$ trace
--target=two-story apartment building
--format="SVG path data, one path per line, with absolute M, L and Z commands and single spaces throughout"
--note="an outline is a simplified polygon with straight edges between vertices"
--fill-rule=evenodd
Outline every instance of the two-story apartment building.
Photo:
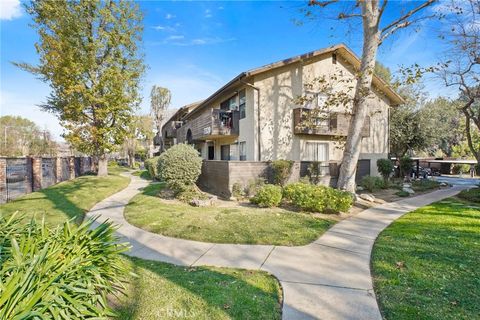
M 316 122 L 316 126 L 303 127 L 301 123 L 310 117 L 310 108 L 321 105 L 324 94 L 316 91 L 311 84 L 320 78 L 338 80 L 331 84 L 331 91 L 346 92 L 353 97 L 355 82 L 355 73 L 361 62 L 346 45 L 342 44 L 291 58 L 241 73 L 205 100 L 183 107 L 170 118 L 163 127 L 162 133 L 167 145 L 178 143 L 186 143 L 193 144 L 205 160 L 213 161 L 204 171 L 203 178 L 213 166 L 230 166 L 216 161 L 228 161 L 238 167 L 248 168 L 259 167 L 255 162 L 263 163 L 270 160 L 285 159 L 301 162 L 321 161 L 325 163 L 338 165 L 342 160 L 343 142 L 347 134 L 351 113 L 351 107 L 329 105 L 326 116 Z M 374 76 L 372 88 L 373 94 L 369 98 L 371 103 L 370 112 L 364 128 L 359 165 L 360 174 L 377 175 L 376 159 L 387 158 L 389 150 L 389 132 L 388 128 L 389 108 L 403 102 L 402 98 L 378 77 Z M 228 184 L 230 188 L 235 179 L 227 168 L 229 179 Z M 300 97 L 312 97 L 303 105 L 298 103 Z M 236 163 L 245 162 L 244 166 Z M 330 171 L 335 167 L 330 164 Z M 325 174 L 333 175 L 332 171 Z

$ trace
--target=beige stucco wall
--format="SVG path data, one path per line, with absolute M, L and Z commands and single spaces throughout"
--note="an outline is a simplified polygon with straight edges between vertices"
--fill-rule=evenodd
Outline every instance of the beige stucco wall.
M 333 85 L 332 90 L 345 90 L 347 86 L 354 86 L 355 82 L 350 66 L 339 58 L 337 64 L 333 64 L 331 55 L 323 55 L 307 63 L 299 63 L 270 71 L 256 76 L 253 84 L 260 89 L 261 127 L 261 146 L 262 160 L 288 159 L 295 160 L 305 160 L 304 155 L 306 142 L 311 140 L 329 143 L 329 161 L 342 161 L 342 143 L 335 139 L 324 136 L 294 135 L 293 109 L 300 106 L 295 104 L 296 97 L 304 94 L 304 85 L 312 82 L 314 78 L 335 74 L 344 79 L 350 79 L 347 84 L 340 81 Z M 370 168 L 371 174 L 377 174 L 376 159 L 388 157 L 388 115 L 389 101 L 382 94 L 377 93 L 369 98 L 371 105 L 370 111 L 371 125 L 370 136 L 362 139 L 360 159 L 372 159 Z M 345 107 L 340 106 L 335 108 L 331 108 L 330 111 L 345 112 Z M 245 133 L 255 135 L 256 131 Z M 256 140 L 254 136 L 248 140 Z M 351 94 L 353 98 L 353 89 Z M 257 147 L 254 151 L 255 155 Z

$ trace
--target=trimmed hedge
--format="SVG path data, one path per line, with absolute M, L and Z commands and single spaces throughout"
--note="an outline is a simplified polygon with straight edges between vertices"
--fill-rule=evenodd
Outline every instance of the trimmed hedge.
M 283 191 L 283 199 L 302 210 L 312 212 L 326 212 L 330 211 L 339 212 L 345 212 L 349 210 L 353 204 L 353 198 L 351 194 L 347 192 L 334 189 L 330 187 L 318 185 L 307 184 L 298 182 L 300 183 L 293 183 L 286 186 Z
M 202 159 L 197 151 L 192 146 L 185 144 L 177 144 L 168 149 L 159 156 L 157 169 L 160 180 L 165 181 L 168 187 L 178 193 L 189 189 L 194 186 L 201 172 L 202 163 Z
M 261 207 L 273 207 L 277 206 L 281 203 L 282 199 L 282 190 L 280 186 L 268 184 L 261 187 L 253 198 L 250 199 L 251 202 Z
M 146 171 L 147 170 L 149 174 L 152 179 L 159 179 L 158 172 L 158 164 L 159 156 L 155 157 L 153 157 L 145 160 L 144 164 L 145 166 Z

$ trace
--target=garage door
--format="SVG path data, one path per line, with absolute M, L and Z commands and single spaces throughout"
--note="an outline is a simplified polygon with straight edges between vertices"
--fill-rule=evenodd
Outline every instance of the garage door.
M 358 160 L 357 166 L 356 177 L 356 182 L 359 183 L 363 176 L 370 175 L 370 159 L 361 159 L 363 160 Z

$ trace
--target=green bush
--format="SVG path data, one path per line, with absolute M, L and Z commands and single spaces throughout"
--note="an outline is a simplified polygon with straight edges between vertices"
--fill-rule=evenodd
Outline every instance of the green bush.
M 315 185 L 298 182 L 299 183 L 293 183 L 286 186 L 283 191 L 283 195 L 284 199 L 302 210 L 312 212 L 326 212 L 330 211 L 339 212 L 343 212 L 348 211 L 353 204 L 353 196 L 347 192 L 320 185 Z
M 396 192 L 395 194 L 400 197 L 407 197 L 411 194 L 406 191 L 401 190 L 401 191 Z
M 413 160 L 408 156 L 402 156 L 404 157 L 400 158 L 399 164 L 402 176 L 403 175 L 411 174 L 410 173 L 413 168 Z M 400 177 L 403 178 L 403 176 Z
M 237 182 L 232 185 L 232 196 L 238 199 L 242 199 L 245 197 L 246 193 L 245 194 L 245 189 L 241 183 Z
M 323 162 L 313 161 L 313 162 L 309 164 L 309 166 L 307 170 L 309 178 L 310 178 L 310 182 L 314 184 L 318 184 L 323 174 L 322 173 L 322 165 L 325 165 L 325 162 Z
M 462 190 L 457 196 L 465 200 L 472 202 L 480 203 L 480 188 L 473 188 L 466 190 Z
M 262 178 L 257 178 L 249 180 L 248 184 L 246 188 L 246 193 L 248 197 L 254 197 L 258 191 L 259 190 L 265 185 L 265 180 Z
M 158 172 L 158 163 L 159 157 L 157 156 L 158 157 L 153 157 L 145 160 L 144 164 L 146 169 L 151 177 L 158 180 L 159 179 Z
M 470 165 L 466 164 L 455 164 L 452 169 L 452 172 L 455 174 L 468 174 L 470 171 Z
M 29 223 L 24 223 L 13 214 L 8 220 L 0 216 L 0 319 L 107 319 L 114 315 L 108 306 L 107 296 L 123 292 L 128 270 L 119 254 L 127 249 L 126 245 L 115 244 L 118 240 L 114 235 L 114 229 L 110 224 L 104 223 L 90 231 L 93 221 L 87 221 L 77 227 L 67 222 L 60 227 L 49 229 L 44 224 L 37 223 L 33 220 Z
M 268 184 L 260 188 L 257 193 L 254 197 L 250 199 L 251 202 L 261 207 L 274 207 L 279 205 L 282 199 L 282 190 L 280 186 Z
M 199 156 L 198 151 L 191 146 L 186 144 L 177 144 L 168 149 L 159 156 L 158 165 L 158 173 L 160 180 L 165 181 L 168 187 L 178 193 L 179 192 L 186 190 L 195 185 L 196 182 L 201 172 L 202 162 L 202 158 Z
M 294 161 L 288 160 L 276 160 L 271 162 L 271 164 L 273 179 L 274 184 L 284 186 L 287 182 L 291 174 Z
M 378 159 L 377 162 L 377 166 L 378 170 L 386 182 L 388 180 L 394 168 L 394 165 L 391 160 L 387 159 Z
M 422 180 L 417 180 L 412 182 L 412 189 L 415 191 L 425 191 L 439 188 L 440 186 L 440 182 L 434 180 L 424 179 L 420 179 Z
M 385 184 L 382 178 L 373 176 L 369 176 L 367 175 L 362 178 L 360 185 L 367 190 L 371 192 L 373 192 L 379 189 L 384 188 Z

